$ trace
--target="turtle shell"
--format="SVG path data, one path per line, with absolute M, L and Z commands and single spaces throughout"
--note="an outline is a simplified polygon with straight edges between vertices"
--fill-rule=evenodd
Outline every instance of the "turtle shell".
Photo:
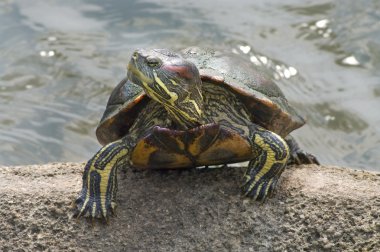
M 125 78 L 115 87 L 110 96 L 105 110 L 96 131 L 96 135 L 99 142 L 103 145 L 118 140 L 127 134 L 129 129 L 132 125 L 142 108 L 146 105 L 150 98 L 145 94 L 142 88 Z
M 219 51 L 195 48 L 188 48 L 182 51 L 182 56 L 186 59 L 193 62 L 198 68 L 200 73 L 202 82 L 206 82 L 225 87 L 228 90 L 236 94 L 251 113 L 251 120 L 257 124 L 284 137 L 294 130 L 302 126 L 305 122 L 303 118 L 289 105 L 287 100 L 282 92 L 263 69 L 259 69 L 247 59 L 239 55 L 233 54 L 223 53 Z M 103 145 L 121 138 L 126 134 L 141 110 L 150 99 L 144 92 L 142 88 L 134 84 L 125 78 L 117 86 L 113 91 L 110 97 L 105 111 L 96 132 L 99 142 Z

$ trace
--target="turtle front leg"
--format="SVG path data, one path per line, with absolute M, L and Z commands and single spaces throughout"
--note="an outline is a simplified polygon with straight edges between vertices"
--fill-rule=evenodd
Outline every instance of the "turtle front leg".
M 266 130 L 263 127 L 255 126 L 251 128 L 252 142 L 252 149 L 254 158 L 250 161 L 244 177 L 245 181 L 242 188 L 244 194 L 256 200 L 263 200 L 268 196 L 272 194 L 279 178 L 283 171 L 287 163 L 290 153 L 289 148 L 285 140 L 281 137 L 273 132 Z
M 117 170 L 119 161 L 128 157 L 130 150 L 129 146 L 124 139 L 122 139 L 108 144 L 101 148 L 86 164 L 83 175 L 83 184 L 81 192 L 79 196 L 75 202 L 76 206 L 74 216 L 78 218 L 81 216 L 96 218 L 103 218 L 107 219 L 111 214 L 113 214 L 116 207 L 117 179 Z

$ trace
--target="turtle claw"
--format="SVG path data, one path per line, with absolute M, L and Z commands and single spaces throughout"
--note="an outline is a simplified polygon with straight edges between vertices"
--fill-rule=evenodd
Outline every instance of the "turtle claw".
M 252 199 L 257 201 L 264 202 L 269 197 L 271 197 L 274 191 L 278 179 L 276 178 L 272 178 L 268 180 L 264 179 L 260 179 L 257 181 L 254 179 L 248 178 L 247 180 L 242 187 L 243 194 L 248 197 L 252 198 Z
M 110 216 L 114 216 L 117 204 L 115 202 L 111 201 L 111 203 L 104 205 L 106 206 L 101 207 L 101 205 L 100 201 L 95 199 L 92 197 L 88 197 L 88 200 L 86 197 L 80 196 L 75 202 L 74 212 L 73 217 L 78 219 L 81 217 L 90 218 L 93 220 L 97 219 L 102 220 L 108 222 Z
M 315 164 L 320 165 L 319 161 L 318 160 L 314 155 L 307 152 L 301 151 L 303 150 L 299 150 L 291 154 L 291 156 L 289 159 L 288 164 L 290 165 L 294 164 L 298 165 L 305 164 Z
M 308 164 L 315 164 L 319 165 L 320 164 L 318 160 L 314 155 L 304 151 L 300 148 L 298 144 L 292 136 L 288 135 L 285 139 L 290 149 L 290 157 L 287 163 L 288 165 L 292 165 L 297 164 L 295 165 Z

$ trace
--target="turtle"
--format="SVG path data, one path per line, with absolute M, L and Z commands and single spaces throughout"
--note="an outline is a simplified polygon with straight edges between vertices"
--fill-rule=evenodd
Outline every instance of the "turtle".
M 283 93 L 273 80 L 242 56 L 213 49 L 204 49 L 193 47 L 177 52 L 166 49 L 138 49 L 132 55 L 127 67 L 127 75 L 112 91 L 102 118 L 96 130 L 97 139 L 104 146 L 85 164 L 82 189 L 75 203 L 75 211 L 74 216 L 107 219 L 115 213 L 116 203 L 118 167 L 131 168 L 136 170 L 159 169 L 185 169 L 195 167 L 204 167 L 248 161 L 241 188 L 244 195 L 258 201 L 264 201 L 272 195 L 281 174 L 287 165 L 293 163 L 319 163 L 315 156 L 300 149 L 296 142 L 289 133 L 305 124 L 305 120 L 289 104 Z

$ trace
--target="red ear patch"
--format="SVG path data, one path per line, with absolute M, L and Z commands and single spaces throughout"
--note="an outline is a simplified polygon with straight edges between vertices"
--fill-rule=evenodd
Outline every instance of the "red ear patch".
M 193 73 L 191 68 L 188 66 L 181 66 L 169 65 L 165 65 L 161 68 L 171 72 L 176 72 L 177 74 L 183 78 L 190 79 L 194 77 L 194 73 Z

